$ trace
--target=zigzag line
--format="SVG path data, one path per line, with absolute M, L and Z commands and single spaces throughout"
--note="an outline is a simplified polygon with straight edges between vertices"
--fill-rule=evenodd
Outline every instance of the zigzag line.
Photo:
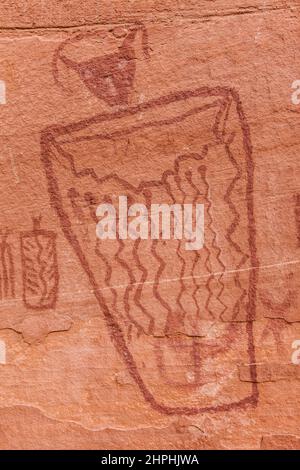
M 144 282 L 146 281 L 148 276 L 148 272 L 147 270 L 142 264 L 138 255 L 138 247 L 141 241 L 141 239 L 137 239 L 134 244 L 133 250 L 133 254 L 136 261 L 138 267 L 142 272 L 142 277 L 139 283 L 138 283 L 136 291 L 134 296 L 134 300 L 136 304 L 150 320 L 149 329 L 149 334 L 153 334 L 154 331 L 155 321 L 154 317 L 149 313 L 141 303 L 141 299 L 143 287 Z
M 239 224 L 240 220 L 240 215 L 236 209 L 230 198 L 230 196 L 237 181 L 241 178 L 242 172 L 240 168 L 230 150 L 229 144 L 226 144 L 225 147 L 227 155 L 230 161 L 237 170 L 236 174 L 229 186 L 224 197 L 224 200 L 228 205 L 230 209 L 235 216 L 233 221 L 229 227 L 226 234 L 226 238 L 231 245 L 236 249 L 236 251 L 242 255 L 242 259 L 239 264 L 239 268 L 243 264 L 249 256 L 245 253 L 242 250 L 238 244 L 232 240 L 232 235 L 236 229 Z M 241 286 L 239 279 L 239 273 L 235 273 L 235 280 L 236 284 L 243 291 L 236 305 L 240 303 L 247 293 L 246 289 Z M 235 313 L 235 318 L 237 315 Z
M 217 238 L 217 234 L 213 228 L 213 221 L 211 211 L 212 204 L 209 193 L 209 184 L 206 177 L 206 166 L 201 166 L 198 170 L 200 174 L 206 188 L 206 192 L 205 196 L 207 201 L 207 212 L 209 216 L 209 222 L 208 227 L 212 234 L 213 234 L 213 238 L 212 245 L 216 252 L 216 258 L 219 264 L 222 268 L 225 273 L 226 267 L 221 259 L 221 250 L 216 242 Z M 221 288 L 217 296 L 217 299 L 224 309 L 220 315 L 224 314 L 228 307 L 222 302 L 221 297 L 225 289 L 225 285 L 222 279 L 224 274 L 221 274 L 218 280 L 221 285 Z
M 129 267 L 127 263 L 122 259 L 120 257 L 125 245 L 123 240 L 122 240 L 118 237 L 117 239 L 119 243 L 119 248 L 115 256 L 115 258 L 120 265 L 127 271 L 130 281 L 130 282 L 126 287 L 124 295 L 124 306 L 126 314 L 130 320 L 136 327 L 139 335 L 143 332 L 144 332 L 143 327 L 131 316 L 130 311 L 129 295 L 132 290 L 136 281 L 131 269 Z

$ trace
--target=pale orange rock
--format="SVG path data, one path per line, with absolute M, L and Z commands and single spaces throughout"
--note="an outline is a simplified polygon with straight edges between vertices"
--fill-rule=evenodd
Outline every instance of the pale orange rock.
M 271 363 L 267 364 L 257 364 L 256 370 L 257 372 L 256 382 L 269 382 L 281 380 L 295 380 L 300 379 L 300 371 L 298 366 L 293 364 L 286 364 L 288 365 L 280 364 L 274 364 Z M 252 381 L 251 373 L 250 372 L 251 370 L 249 366 L 241 366 L 240 371 L 240 381 Z
M 104 1 L 100 10 L 98 1 L 31 1 L 18 5 L 4 0 L 0 7 L 1 98 L 0 219 L 0 340 L 5 352 L 0 362 L 0 447 L 4 449 L 135 449 L 232 449 L 299 448 L 299 433 L 300 315 L 299 294 L 300 232 L 299 205 L 300 104 L 295 83 L 300 79 L 299 38 L 299 1 L 255 1 Z M 96 238 L 97 208 L 101 203 L 117 205 L 120 196 L 126 196 L 128 204 L 181 204 L 204 204 L 204 247 L 188 251 L 183 240 L 122 239 L 100 240 Z
M 261 445 L 261 449 L 266 450 L 271 450 L 275 449 L 280 450 L 299 450 L 300 448 L 300 437 L 292 435 L 278 435 L 274 434 L 276 435 L 271 435 L 263 436 Z

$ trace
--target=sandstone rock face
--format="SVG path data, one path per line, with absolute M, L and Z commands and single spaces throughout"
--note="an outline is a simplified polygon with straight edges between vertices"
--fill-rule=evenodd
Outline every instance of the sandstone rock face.
M 9 449 L 299 449 L 300 377 L 300 182 L 299 150 L 300 109 L 299 4 L 297 0 L 170 1 L 166 0 L 106 1 L 67 2 L 30 0 L 20 6 L 4 0 L 0 7 L 0 100 L 2 153 L 0 163 L 1 219 L 0 296 L 0 448 Z M 151 238 L 150 207 L 154 205 L 203 207 L 205 244 L 189 250 L 186 245 L 188 237 L 163 237 L 161 229 Z M 115 223 L 111 212 L 109 225 L 116 234 L 115 239 L 100 239 L 95 231 L 100 219 L 98 208 L 104 204 L 117 209 Z M 129 214 L 126 238 L 118 206 L 120 200 L 146 208 L 137 231 L 130 232 L 135 213 Z

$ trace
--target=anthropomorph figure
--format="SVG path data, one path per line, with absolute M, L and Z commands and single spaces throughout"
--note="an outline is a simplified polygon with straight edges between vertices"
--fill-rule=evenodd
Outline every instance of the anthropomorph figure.
M 135 42 L 141 39 L 142 50 L 145 57 L 149 58 L 149 49 L 147 32 L 144 25 L 136 24 L 125 28 L 116 28 L 110 32 L 100 31 L 96 32 L 79 34 L 63 42 L 56 51 L 53 60 L 53 72 L 56 83 L 59 83 L 59 62 L 63 63 L 66 67 L 75 71 L 83 82 L 90 92 L 98 98 L 106 102 L 109 106 L 124 105 L 128 104 L 129 97 L 134 85 L 134 81 L 136 70 L 137 48 Z M 100 41 L 107 54 L 100 54 L 91 47 L 95 41 Z M 83 49 L 82 44 L 85 40 L 86 44 L 86 48 L 87 58 L 82 58 Z M 80 60 L 76 60 L 76 50 L 80 44 L 81 53 Z

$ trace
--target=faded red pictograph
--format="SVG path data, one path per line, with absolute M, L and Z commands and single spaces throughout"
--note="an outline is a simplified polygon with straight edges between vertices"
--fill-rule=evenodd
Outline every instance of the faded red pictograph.
M 28 308 L 36 310 L 42 310 L 54 308 L 56 304 L 58 293 L 59 277 L 56 246 L 56 234 L 52 231 L 45 230 L 41 228 L 41 217 L 33 219 L 33 230 L 20 233 L 20 239 L 23 285 L 23 299 L 24 305 Z
M 6 229 L 1 231 L 0 254 L 1 258 L 0 263 L 0 300 L 11 298 L 15 298 L 15 267 L 14 263 L 12 247 L 8 240 L 9 231 Z
M 69 69 L 77 73 L 81 80 L 91 93 L 111 106 L 128 104 L 128 100 L 133 87 L 136 70 L 136 61 L 135 44 L 137 40 L 141 41 L 143 53 L 146 58 L 149 58 L 148 32 L 143 24 L 135 24 L 122 28 L 114 28 L 109 36 L 112 43 L 114 43 L 109 45 L 115 49 L 111 52 L 104 55 L 100 55 L 100 50 L 104 49 L 102 42 L 107 39 L 107 34 L 105 31 L 85 33 L 80 33 L 64 41 L 58 48 L 54 55 L 52 67 L 55 82 L 65 88 L 60 78 L 60 67 L 63 65 Z M 87 51 L 85 60 L 77 60 L 72 57 L 72 47 L 83 42 L 85 40 L 89 41 L 98 40 L 99 42 L 99 55 L 90 57 Z
M 300 247 L 300 194 L 296 194 L 295 199 L 295 207 L 294 211 L 295 215 L 295 220 L 297 239 L 298 243 L 298 247 Z
M 49 195 L 65 237 L 72 247 L 89 281 L 106 322 L 111 339 L 143 396 L 156 410 L 168 414 L 189 414 L 223 411 L 257 405 L 258 397 L 253 330 L 256 308 L 256 294 L 258 262 L 255 241 L 255 224 L 253 208 L 253 166 L 250 132 L 239 96 L 233 88 L 203 88 L 170 94 L 139 105 L 103 113 L 88 119 L 65 126 L 53 126 L 43 131 L 41 138 L 41 156 L 47 179 Z M 205 208 L 205 245 L 202 250 L 189 252 L 184 249 L 182 240 L 100 240 L 96 238 L 96 207 L 103 202 L 114 202 L 121 195 L 126 195 L 129 201 L 146 204 L 201 203 Z M 240 363 L 250 364 L 252 382 L 236 387 Z M 94 231 L 95 237 L 85 236 Z

